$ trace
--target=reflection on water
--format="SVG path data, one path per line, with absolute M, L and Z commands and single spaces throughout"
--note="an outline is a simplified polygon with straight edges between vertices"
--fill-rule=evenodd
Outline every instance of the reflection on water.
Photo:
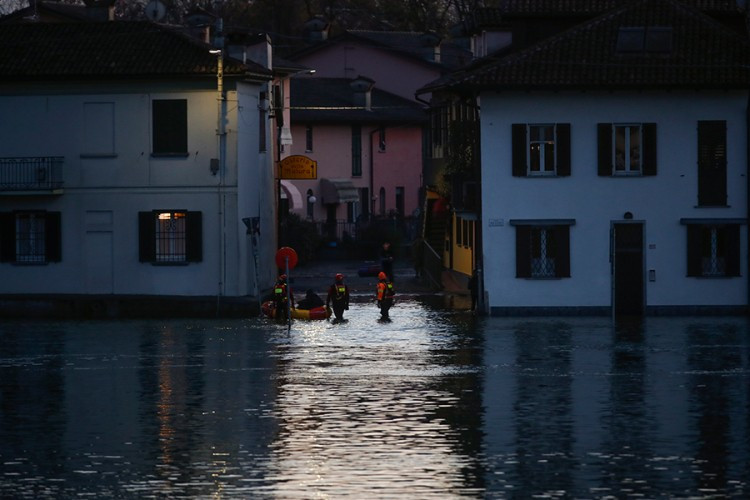
M 750 492 L 750 338 L 746 318 L 651 318 L 612 325 L 607 318 L 476 318 L 464 312 L 443 310 L 442 303 L 416 299 L 402 301 L 393 309 L 392 323 L 378 323 L 374 304 L 353 303 L 347 323 L 295 322 L 291 329 L 263 320 L 87 322 L 8 322 L 0 325 L 0 497 L 55 498 L 79 496 L 265 498 L 446 498 L 575 497 L 580 498 L 663 497 L 747 497 Z

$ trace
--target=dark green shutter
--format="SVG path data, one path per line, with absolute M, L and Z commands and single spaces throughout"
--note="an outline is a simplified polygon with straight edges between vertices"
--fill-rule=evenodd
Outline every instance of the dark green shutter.
M 570 256 L 569 225 L 559 225 L 553 227 L 556 257 L 555 274 L 556 277 L 570 277 Z
M 16 239 L 15 214 L 11 212 L 0 213 L 0 262 L 14 262 L 16 259 Z
M 170 100 L 154 100 L 152 103 L 153 149 L 153 153 L 160 154 L 187 154 L 188 150 L 187 141 L 188 130 L 187 109 L 187 100 L 183 99 L 172 99 Z
M 525 124 L 512 124 L 512 176 L 523 177 L 527 176 L 527 137 L 526 139 L 527 130 Z
M 643 132 L 643 160 L 642 171 L 643 175 L 652 176 L 657 174 L 657 148 L 656 123 L 644 123 L 642 128 Z
M 558 176 L 569 176 L 571 172 L 571 163 L 570 124 L 566 123 L 558 123 L 556 126 L 556 152 L 557 156 L 556 163 L 556 172 Z
M 725 242 L 726 248 L 725 263 L 726 267 L 725 271 L 727 276 L 740 276 L 740 226 L 737 224 L 731 224 L 725 227 Z
M 726 148 L 726 121 L 698 121 L 698 206 L 725 206 L 727 202 L 727 171 Z
M 186 260 L 189 262 L 198 262 L 202 261 L 202 212 L 196 212 L 187 212 L 186 219 Z
M 47 212 L 45 215 L 45 257 L 47 262 L 60 262 L 62 246 L 61 241 L 61 212 Z
M 612 155 L 612 124 L 608 123 L 599 123 L 597 126 L 598 162 L 598 176 L 610 176 L 613 174 Z
M 701 255 L 701 226 L 696 224 L 689 224 L 687 227 L 687 276 L 702 276 Z
M 521 278 L 527 278 L 531 276 L 531 227 L 526 225 L 516 226 L 516 277 Z
M 151 262 L 155 261 L 155 217 L 154 212 L 148 211 L 150 212 L 139 212 L 139 262 Z

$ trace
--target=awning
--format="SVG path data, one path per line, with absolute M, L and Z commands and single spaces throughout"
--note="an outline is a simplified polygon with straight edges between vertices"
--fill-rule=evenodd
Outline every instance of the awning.
M 328 179 L 322 178 L 320 182 L 321 195 L 323 204 L 336 204 L 348 202 L 359 201 L 359 193 L 357 189 L 350 180 L 344 179 Z
M 287 180 L 281 180 L 280 183 L 283 192 L 282 194 L 282 198 L 284 197 L 283 194 L 286 194 L 287 199 L 289 199 L 290 204 L 289 208 L 293 210 L 294 208 L 299 210 L 304 209 L 304 205 L 302 201 L 302 196 L 298 188 L 294 184 Z

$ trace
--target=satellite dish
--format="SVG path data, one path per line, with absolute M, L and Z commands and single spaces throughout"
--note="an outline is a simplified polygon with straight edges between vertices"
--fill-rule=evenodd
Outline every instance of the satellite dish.
M 166 14 L 166 7 L 161 1 L 157 0 L 150 0 L 145 9 L 145 14 L 148 19 L 154 22 L 157 22 L 164 18 Z

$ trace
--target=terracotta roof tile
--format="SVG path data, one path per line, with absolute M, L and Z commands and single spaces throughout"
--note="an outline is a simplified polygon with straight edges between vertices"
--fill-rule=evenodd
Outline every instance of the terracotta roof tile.
M 634 2 L 626 2 L 613 10 L 551 38 L 514 53 L 494 59 L 490 57 L 473 66 L 425 87 L 422 91 L 443 87 L 462 86 L 477 88 L 513 88 L 522 89 L 545 88 L 620 88 L 624 87 L 659 88 L 750 88 L 750 46 L 746 39 L 693 8 L 676 0 L 639 0 Z M 670 27 L 672 34 L 672 50 L 665 52 L 617 52 L 617 39 L 621 27 Z
M 52 23 L 6 24 L 0 30 L 0 81 L 36 79 L 93 78 L 176 77 L 215 75 L 217 70 L 217 57 L 208 52 L 210 47 L 202 42 L 165 27 L 149 22 L 112 21 L 96 23 Z M 238 76 L 249 73 L 262 77 L 271 74 L 266 68 L 254 63 L 243 64 L 233 59 L 225 59 L 224 74 L 228 76 Z

